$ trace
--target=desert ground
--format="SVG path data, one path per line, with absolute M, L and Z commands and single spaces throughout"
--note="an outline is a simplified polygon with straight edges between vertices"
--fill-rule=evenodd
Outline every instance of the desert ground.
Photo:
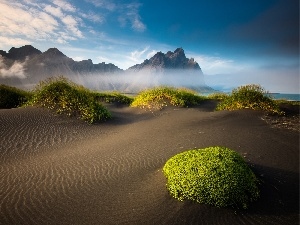
M 262 112 L 249 110 L 227 111 L 213 111 L 216 105 L 215 101 L 207 101 L 197 107 L 189 108 L 178 108 L 170 106 L 160 110 L 152 111 L 117 105 L 108 105 L 114 118 L 108 121 L 91 125 L 77 119 L 54 114 L 48 110 L 34 107 L 7 109 L 0 109 L 0 224 L 6 225 L 21 224 L 143 224 L 256 224 L 299 224 L 299 131 L 272 124 L 264 116 Z M 260 180 L 261 198 L 247 209 L 219 208 L 208 205 L 203 205 L 188 201 L 181 202 L 171 197 L 166 188 L 166 179 L 161 170 L 168 159 L 179 152 L 196 148 L 204 148 L 210 146 L 224 146 L 235 150 L 243 157 Z

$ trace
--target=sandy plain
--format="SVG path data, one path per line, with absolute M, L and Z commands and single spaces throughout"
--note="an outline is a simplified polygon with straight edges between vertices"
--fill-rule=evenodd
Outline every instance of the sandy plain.
M 113 119 L 104 123 L 90 125 L 77 119 L 53 114 L 49 110 L 32 107 L 0 110 L 0 224 L 165 224 L 299 224 L 299 132 L 273 126 L 264 120 L 262 112 L 247 110 L 214 112 L 215 101 L 207 101 L 201 105 L 193 108 L 183 108 L 167 107 L 158 111 L 151 111 L 115 105 L 108 105 L 113 115 Z M 202 205 L 187 201 L 180 202 L 170 196 L 165 186 L 166 180 L 161 170 L 167 159 L 180 152 L 196 148 L 204 148 L 210 146 L 225 146 L 234 150 L 241 154 L 261 181 L 261 198 L 250 206 L 249 210 L 238 210 L 230 208 L 218 208 L 207 205 Z

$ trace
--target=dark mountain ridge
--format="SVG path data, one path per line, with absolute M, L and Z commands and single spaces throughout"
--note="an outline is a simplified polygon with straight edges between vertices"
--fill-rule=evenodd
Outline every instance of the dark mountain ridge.
M 182 48 L 178 48 L 173 52 L 169 51 L 165 54 L 161 52 L 157 52 L 154 56 L 149 59 L 146 59 L 143 63 L 135 65 L 129 68 L 128 70 L 140 71 L 141 69 L 145 69 L 145 68 L 157 70 L 168 69 L 187 69 L 202 70 L 197 62 L 195 62 L 193 58 L 189 59 L 185 56 L 184 50 Z
M 26 57 L 38 55 L 42 54 L 43 53 L 39 50 L 30 45 L 26 45 L 19 48 L 12 47 L 7 54 L 5 51 L 1 50 L 0 51 L 0 55 L 1 55 L 9 59 L 14 60 L 25 60 L 26 58 Z
M 111 63 L 103 63 L 94 64 L 91 59 L 76 61 L 68 57 L 56 48 L 50 48 L 43 53 L 29 44 L 19 48 L 12 48 L 7 52 L 0 50 L 0 82 L 12 86 L 24 86 L 29 88 L 45 78 L 62 75 L 74 81 L 93 89 L 104 90 L 115 90 L 125 92 L 136 92 L 149 87 L 161 85 L 183 86 L 197 90 L 211 90 L 205 85 L 202 71 L 198 63 L 191 59 L 186 58 L 183 48 L 178 48 L 173 52 L 169 51 L 165 54 L 161 52 L 157 52 L 154 56 L 140 64 L 135 65 L 124 71 Z M 187 85 L 186 81 L 190 79 L 192 85 Z M 168 73 L 172 70 L 172 74 Z

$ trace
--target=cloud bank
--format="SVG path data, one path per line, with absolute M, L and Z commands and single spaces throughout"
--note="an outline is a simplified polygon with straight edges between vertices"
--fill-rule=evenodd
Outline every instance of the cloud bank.
M 2 0 L 0 3 L 0 12 L 1 16 L 0 27 L 0 38 L 9 38 L 27 40 L 27 42 L 33 42 L 37 40 L 46 41 L 50 41 L 58 43 L 66 43 L 70 40 L 75 40 L 84 37 L 79 27 L 80 19 L 71 14 L 77 9 L 67 2 L 63 1 L 56 1 L 45 3 L 38 2 L 35 4 L 29 1 L 10 1 Z M 0 46 L 5 44 L 8 42 L 0 42 Z
M 19 46 L 40 41 L 62 44 L 66 44 L 70 42 L 87 38 L 92 34 L 98 34 L 89 23 L 100 25 L 106 23 L 106 17 L 110 16 L 118 22 L 121 28 L 129 26 L 133 30 L 139 32 L 145 31 L 146 26 L 142 21 L 139 11 L 141 4 L 137 3 L 118 3 L 113 1 L 97 0 L 87 0 L 85 1 L 101 9 L 101 13 L 96 12 L 91 9 L 87 11 L 83 9 L 77 8 L 72 4 L 72 1 L 62 0 L 49 0 L 45 1 L 39 0 L 34 1 L 30 0 L 18 0 L 14 1 L 6 0 L 0 0 L 0 13 L 1 17 L 0 24 L 0 48 L 4 48 L 8 46 Z

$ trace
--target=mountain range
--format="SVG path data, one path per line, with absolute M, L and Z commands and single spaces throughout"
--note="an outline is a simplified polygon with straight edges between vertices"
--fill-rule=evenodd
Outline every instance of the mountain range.
M 79 61 L 76 61 L 68 57 L 56 48 L 50 48 L 46 51 L 42 52 L 30 45 L 26 45 L 19 48 L 12 47 L 8 52 L 0 50 L 0 83 L 23 88 L 31 88 L 40 81 L 50 77 L 62 75 L 70 79 L 91 89 L 104 90 L 111 90 L 134 93 L 147 88 L 160 85 L 164 85 L 190 88 L 200 92 L 210 91 L 213 90 L 204 83 L 204 76 L 198 63 L 192 58 L 188 59 L 185 55 L 183 48 L 178 48 L 173 52 L 169 51 L 166 53 L 158 52 L 149 59 L 146 59 L 143 63 L 132 66 L 126 70 L 122 70 L 112 63 L 104 63 L 94 64 L 91 59 Z

